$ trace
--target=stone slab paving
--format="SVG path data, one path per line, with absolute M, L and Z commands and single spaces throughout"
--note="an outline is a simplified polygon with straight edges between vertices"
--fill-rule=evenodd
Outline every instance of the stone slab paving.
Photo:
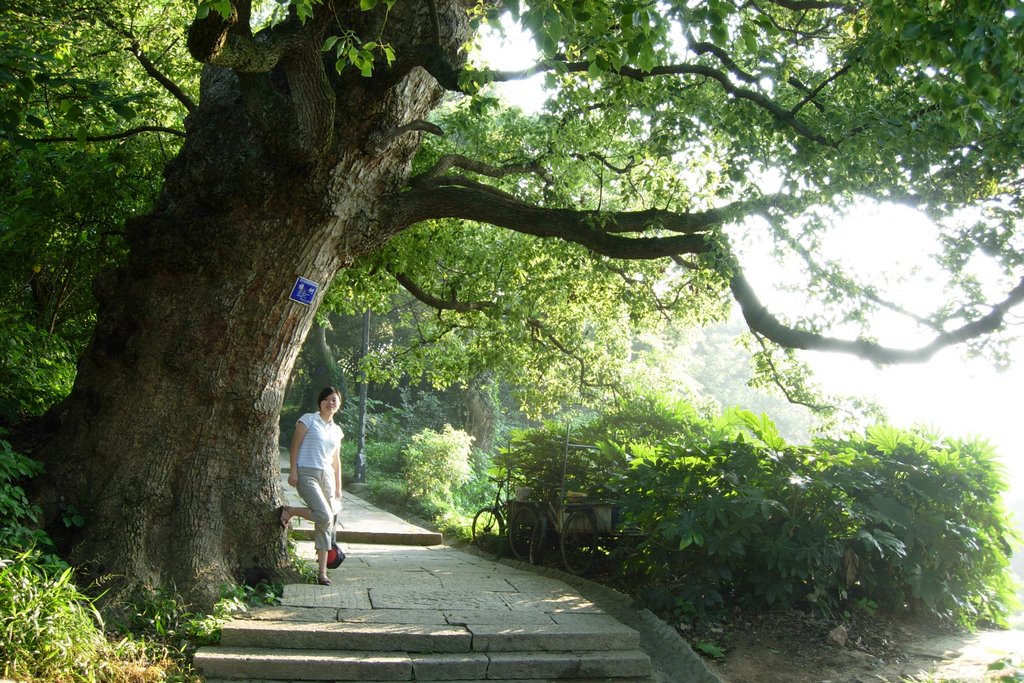
M 216 678 L 256 680 L 363 681 L 383 681 L 412 680 L 413 671 L 411 658 L 406 653 L 359 653 L 355 652 L 287 649 L 283 650 L 256 650 L 246 647 L 218 647 L 214 648 L 202 648 L 195 654 L 194 663 L 198 669 Z
M 537 683 L 572 680 L 576 683 L 716 683 L 687 645 L 634 610 L 598 591 L 576 577 L 435 544 L 390 543 L 391 539 L 423 530 L 372 506 L 355 495 L 347 494 L 341 520 L 342 529 L 373 531 L 375 543 L 355 543 L 338 534 L 348 558 L 340 568 L 329 571 L 333 585 L 287 585 L 281 605 L 254 609 L 224 627 L 221 647 L 200 649 L 194 661 L 210 683 L 222 680 L 240 681 L 389 680 Z M 666 652 L 677 645 L 689 657 L 683 666 L 663 666 Z M 294 531 L 300 557 L 314 558 L 313 544 Z M 652 659 L 660 661 L 652 671 Z

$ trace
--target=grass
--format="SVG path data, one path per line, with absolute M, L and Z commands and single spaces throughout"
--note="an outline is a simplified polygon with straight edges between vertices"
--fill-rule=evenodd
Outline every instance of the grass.
M 92 600 L 75 586 L 73 570 L 54 558 L 34 550 L 16 552 L 0 549 L 0 677 L 30 683 L 46 681 L 74 682 L 145 683 L 151 681 L 198 682 L 203 679 L 190 667 L 191 655 L 198 646 L 218 642 L 221 626 L 234 612 L 247 609 L 248 605 L 276 602 L 280 587 L 225 587 L 212 615 L 189 612 L 170 589 L 135 601 L 119 623 L 106 623 Z

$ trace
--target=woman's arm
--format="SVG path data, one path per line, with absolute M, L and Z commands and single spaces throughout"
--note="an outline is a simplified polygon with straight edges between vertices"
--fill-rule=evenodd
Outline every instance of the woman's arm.
M 342 471 L 340 459 L 340 446 L 334 450 L 332 456 L 334 473 L 335 475 L 335 497 L 340 500 L 342 495 L 341 493 Z
M 289 485 L 294 487 L 298 484 L 297 469 L 297 462 L 299 449 L 308 429 L 302 422 L 297 422 L 290 446 L 290 454 Z

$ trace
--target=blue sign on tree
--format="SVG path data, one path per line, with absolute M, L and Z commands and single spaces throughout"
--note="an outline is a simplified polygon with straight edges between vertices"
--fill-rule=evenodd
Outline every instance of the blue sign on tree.
M 302 277 L 298 277 L 289 298 L 297 302 L 307 305 L 311 305 L 319 288 L 318 284 Z

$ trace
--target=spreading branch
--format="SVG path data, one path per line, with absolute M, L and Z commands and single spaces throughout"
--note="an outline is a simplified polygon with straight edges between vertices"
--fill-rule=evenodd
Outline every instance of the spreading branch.
M 539 320 L 535 318 L 528 318 L 526 322 L 533 333 L 535 338 L 540 337 L 544 339 L 562 354 L 576 363 L 579 367 L 579 385 L 581 392 L 587 388 L 612 388 L 607 384 L 599 384 L 587 381 L 588 366 L 585 358 L 574 352 L 563 343 Z
M 164 133 L 173 135 L 184 138 L 186 135 L 184 131 L 176 129 L 159 126 L 141 126 L 135 128 L 115 133 L 97 136 L 73 137 L 51 137 L 28 139 L 30 142 L 43 143 L 82 142 L 98 142 L 129 138 L 144 133 Z
M 856 356 L 881 365 L 900 363 L 924 363 L 945 348 L 978 338 L 996 331 L 1002 326 L 1005 317 L 1009 310 L 1024 302 L 1024 280 L 1014 287 L 1003 301 L 993 305 L 989 313 L 950 331 L 941 333 L 929 343 L 917 348 L 909 349 L 888 347 L 865 339 L 845 340 L 796 329 L 782 323 L 761 303 L 747 279 L 737 271 L 730 280 L 730 289 L 742 312 L 749 329 L 753 332 L 781 346 L 795 349 L 840 352 Z
M 817 413 L 823 413 L 828 411 L 833 407 L 826 404 L 818 403 L 801 398 L 783 378 L 783 374 L 777 366 L 773 357 L 772 350 L 767 341 L 762 335 L 753 332 L 753 336 L 762 349 L 762 358 L 769 368 L 771 382 L 778 388 L 789 403 L 804 406 Z
M 126 51 L 134 57 L 150 77 L 164 88 L 168 93 L 182 104 L 189 113 L 196 111 L 197 105 L 170 77 L 163 73 L 145 53 L 138 38 L 125 28 L 116 25 L 105 16 L 101 19 L 113 31 L 125 39 L 128 43 Z
M 538 162 L 531 162 L 523 164 L 509 164 L 502 166 L 495 166 L 457 154 L 450 154 L 441 158 L 432 167 L 410 181 L 413 186 L 428 179 L 434 179 L 454 168 L 460 168 L 484 176 L 495 178 L 500 178 L 518 174 L 536 174 L 548 182 L 554 182 L 549 173 Z
M 422 132 L 444 137 L 444 131 L 437 125 L 424 120 L 416 120 L 406 124 L 390 128 L 375 134 L 368 140 L 366 150 L 372 152 L 382 152 L 391 142 L 405 134 L 412 132 Z
M 717 82 L 724 92 L 737 99 L 746 100 L 763 109 L 773 116 L 776 120 L 790 128 L 799 135 L 819 144 L 831 147 L 837 145 L 834 141 L 814 131 L 798 119 L 793 111 L 785 109 L 763 94 L 750 89 L 738 86 L 731 80 L 726 72 L 706 65 L 682 63 L 678 64 L 657 66 L 648 71 L 629 66 L 624 66 L 610 72 L 638 81 L 642 81 L 652 78 L 671 76 L 700 76 Z M 591 65 L 589 61 L 572 62 L 557 60 L 549 60 L 523 70 L 511 71 L 497 71 L 489 73 L 491 80 L 499 82 L 528 78 L 539 73 L 556 70 L 555 63 L 559 64 L 558 71 L 568 73 L 578 73 L 589 72 Z
M 196 61 L 232 69 L 240 73 L 268 73 L 291 51 L 300 48 L 310 41 L 309 33 L 319 34 L 323 32 L 324 21 L 315 19 L 304 24 L 294 21 L 286 21 L 264 30 L 253 36 L 233 3 L 231 12 L 226 19 L 213 10 L 205 18 L 195 20 L 188 29 L 187 44 L 190 53 Z
M 465 302 L 459 301 L 452 297 L 448 299 L 442 299 L 427 292 L 407 275 L 388 267 L 387 271 L 415 298 L 428 306 L 440 311 L 447 310 L 463 313 L 483 310 L 496 304 L 492 301 L 481 301 Z
M 445 183 L 426 183 L 400 196 L 395 203 L 394 225 L 404 226 L 431 219 L 444 218 L 459 218 L 487 223 L 537 237 L 556 238 L 579 244 L 597 253 L 615 258 L 634 259 L 651 259 L 680 254 L 696 254 L 708 251 L 709 246 L 705 239 L 711 229 L 725 222 L 735 211 L 735 207 L 682 214 L 657 209 L 629 212 L 605 212 L 542 208 L 527 204 L 501 191 L 474 185 L 446 176 Z M 624 237 L 621 233 L 654 234 L 648 237 Z M 664 235 L 665 231 L 680 234 Z

